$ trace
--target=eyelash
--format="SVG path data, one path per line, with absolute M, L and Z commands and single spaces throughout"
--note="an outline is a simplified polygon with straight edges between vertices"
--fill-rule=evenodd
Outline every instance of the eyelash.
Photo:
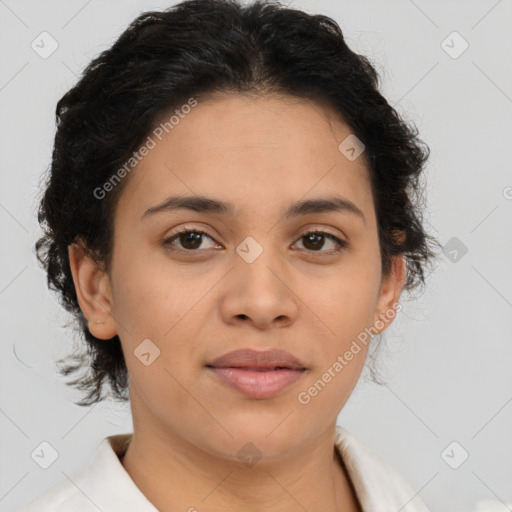
M 316 256 L 318 255 L 329 256 L 339 253 L 347 247 L 347 243 L 336 236 L 328 232 L 317 230 L 311 230 L 302 234 L 299 238 L 300 239 L 312 234 L 319 235 L 323 235 L 335 242 L 339 246 L 335 249 L 330 251 L 320 251 L 306 250 L 312 253 Z M 201 252 L 201 249 L 184 249 L 172 247 L 171 243 L 181 235 L 192 233 L 203 235 L 214 240 L 208 233 L 202 230 L 198 229 L 185 228 L 175 233 L 169 237 L 163 240 L 162 244 L 171 251 L 179 251 L 188 253 Z

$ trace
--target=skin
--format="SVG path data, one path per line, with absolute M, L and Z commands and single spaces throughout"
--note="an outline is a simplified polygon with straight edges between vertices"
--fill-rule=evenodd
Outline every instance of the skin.
M 107 340 L 117 334 L 120 338 L 130 377 L 130 395 L 134 426 L 133 440 L 121 462 L 138 487 L 159 510 L 208 511 L 356 511 L 361 509 L 346 471 L 334 447 L 336 419 L 358 381 L 367 353 L 367 345 L 306 405 L 296 397 L 319 379 L 366 327 L 381 333 L 392 321 L 387 313 L 398 303 L 405 279 L 404 257 L 393 257 L 392 273 L 382 277 L 376 220 L 364 153 L 352 162 L 337 147 L 352 131 L 331 109 L 318 103 L 284 96 L 218 95 L 200 103 L 151 150 L 130 175 L 115 212 L 113 260 L 107 273 L 74 244 L 68 250 L 79 303 L 94 337 Z M 204 366 L 220 355 L 241 348 L 283 348 L 305 362 L 308 369 L 298 382 L 271 399 L 251 399 L 219 381 Z M 142 216 L 145 211 L 174 194 L 207 196 L 235 204 L 235 217 L 184 210 Z M 335 194 L 350 200 L 364 213 L 364 219 L 347 211 L 317 213 L 283 220 L 282 211 L 294 201 L 331 196 Z M 183 236 L 170 247 L 161 242 L 184 227 L 208 232 L 191 251 Z M 337 248 L 331 239 L 309 244 L 303 235 L 311 228 L 333 234 L 348 244 L 339 254 L 323 255 Z M 148 338 L 160 349 L 160 355 L 147 367 L 133 354 L 139 343 Z M 247 236 L 253 237 L 264 251 L 249 264 L 235 250 Z M 262 457 L 252 468 L 245 465 L 236 454 L 248 442 L 254 443 Z M 375 328 L 376 321 L 384 318 L 384 327 Z

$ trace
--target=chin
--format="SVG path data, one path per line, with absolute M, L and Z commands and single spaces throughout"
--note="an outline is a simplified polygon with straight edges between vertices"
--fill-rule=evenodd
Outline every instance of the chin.
M 222 429 L 216 429 L 216 434 L 213 438 L 210 431 L 209 437 L 203 441 L 209 444 L 203 448 L 214 456 L 234 461 L 243 461 L 244 457 L 257 458 L 262 462 L 275 462 L 298 450 L 309 441 L 310 432 L 300 429 L 294 421 L 279 423 L 287 415 L 285 414 L 276 422 L 269 423 L 258 418 L 247 418 L 243 421 L 224 421 L 224 427 L 232 434 L 232 438 Z

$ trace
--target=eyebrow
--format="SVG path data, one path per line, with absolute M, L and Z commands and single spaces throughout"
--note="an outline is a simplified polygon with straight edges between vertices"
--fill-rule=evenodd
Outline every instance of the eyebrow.
M 206 213 L 229 216 L 234 216 L 235 208 L 233 204 L 204 196 L 170 196 L 162 202 L 147 209 L 141 217 L 142 220 L 148 216 L 158 213 L 169 212 L 182 209 L 202 213 Z M 339 196 L 331 196 L 331 197 L 306 200 L 299 201 L 291 204 L 283 214 L 283 218 L 287 219 L 310 214 L 334 212 L 344 212 L 353 214 L 359 217 L 366 225 L 366 220 L 363 212 L 354 203 L 347 199 Z

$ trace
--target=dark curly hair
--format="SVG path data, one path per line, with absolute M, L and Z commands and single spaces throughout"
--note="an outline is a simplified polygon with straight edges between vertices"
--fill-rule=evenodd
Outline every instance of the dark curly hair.
M 425 281 L 425 269 L 435 255 L 432 247 L 436 240 L 426 233 L 422 224 L 420 175 L 429 155 L 429 148 L 417 138 L 418 130 L 405 122 L 378 91 L 379 77 L 369 60 L 348 48 L 339 25 L 330 18 L 283 7 L 278 1 L 258 1 L 245 7 L 233 0 L 188 0 L 161 12 L 145 12 L 135 19 L 110 48 L 103 52 L 88 65 L 77 84 L 62 97 L 56 107 L 57 129 L 49 173 L 39 208 L 38 219 L 44 233 L 35 246 L 38 260 L 47 272 L 48 287 L 58 292 L 62 306 L 75 317 L 77 330 L 85 339 L 85 350 L 59 370 L 62 375 L 83 371 L 76 380 L 67 383 L 88 393 L 77 405 L 90 405 L 108 397 L 108 385 L 114 399 L 128 401 L 128 374 L 118 335 L 107 341 L 93 337 L 78 303 L 68 256 L 68 245 L 78 243 L 109 272 L 112 253 L 114 210 L 127 178 L 122 179 L 100 202 L 94 192 L 111 178 L 141 145 L 163 115 L 186 103 L 191 96 L 199 100 L 216 93 L 281 94 L 318 101 L 330 106 L 365 145 L 378 226 L 383 276 L 389 274 L 392 255 L 404 255 L 407 263 L 406 290 L 411 290 Z

